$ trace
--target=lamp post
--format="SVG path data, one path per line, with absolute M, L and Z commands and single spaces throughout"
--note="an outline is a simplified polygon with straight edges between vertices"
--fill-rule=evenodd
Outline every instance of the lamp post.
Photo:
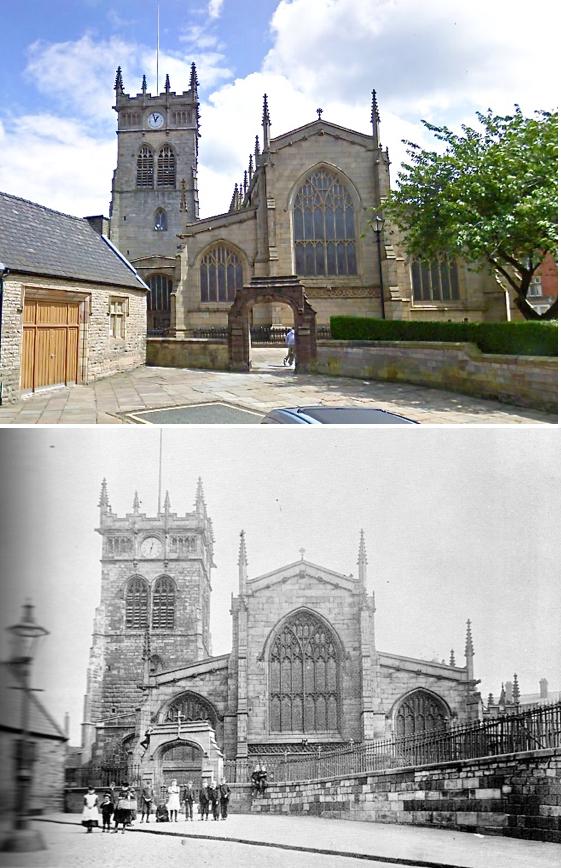
M 29 725 L 30 676 L 31 664 L 40 639 L 48 634 L 47 630 L 36 623 L 33 616 L 33 606 L 29 601 L 23 607 L 23 616 L 19 623 L 8 628 L 15 639 L 11 662 L 17 669 L 19 684 L 14 688 L 22 691 L 21 708 L 21 736 L 16 742 L 16 786 L 15 817 L 12 831 L 4 841 L 1 850 L 11 852 L 27 852 L 46 849 L 44 839 L 40 833 L 30 829 L 26 813 L 29 807 L 28 803 L 32 780 L 32 769 L 35 758 L 35 744 L 28 740 Z
M 379 276 L 381 299 L 381 311 L 382 319 L 385 319 L 385 306 L 384 293 L 383 276 L 381 250 L 381 236 L 385 222 L 383 217 L 379 214 L 375 216 L 373 223 L 373 228 L 376 235 L 377 245 Z

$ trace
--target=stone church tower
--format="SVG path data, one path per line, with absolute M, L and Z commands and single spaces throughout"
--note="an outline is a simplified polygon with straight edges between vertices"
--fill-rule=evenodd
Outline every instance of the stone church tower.
M 101 487 L 99 532 L 102 537 L 102 575 L 100 604 L 96 611 L 88 672 L 84 712 L 83 745 L 88 759 L 95 743 L 95 752 L 107 755 L 115 744 L 120 747 L 134 725 L 135 711 L 144 699 L 145 685 L 151 676 L 163 670 L 170 670 L 211 657 L 211 642 L 209 628 L 213 534 L 212 523 L 207 514 L 202 484 L 199 479 L 194 511 L 183 516 L 172 513 L 168 492 L 155 517 L 145 515 L 136 492 L 131 513 L 119 516 L 112 512 L 105 480 Z
M 170 323 L 170 294 L 175 284 L 176 257 L 178 252 L 178 235 L 186 224 L 197 220 L 199 211 L 197 181 L 199 122 L 198 74 L 192 64 L 189 89 L 181 93 L 171 92 L 170 77 L 166 76 L 164 92 L 154 95 L 147 93 L 146 76 L 143 77 L 141 92 L 134 96 L 125 93 L 121 69 L 118 68 L 115 82 L 116 100 L 114 108 L 118 117 L 118 147 L 117 166 L 114 173 L 110 213 L 111 221 L 110 237 L 119 250 L 134 264 L 151 288 L 148 313 L 148 329 L 165 329 Z

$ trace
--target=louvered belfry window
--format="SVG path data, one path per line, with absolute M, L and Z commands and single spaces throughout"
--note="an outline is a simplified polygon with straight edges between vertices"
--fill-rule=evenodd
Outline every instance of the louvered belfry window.
M 155 584 L 153 593 L 152 626 L 155 629 L 173 629 L 175 624 L 175 587 L 173 581 L 167 577 L 160 577 Z
M 147 145 L 143 145 L 139 152 L 137 160 L 137 187 L 153 187 L 154 183 L 154 156 L 151 149 Z
M 396 736 L 403 737 L 416 735 L 426 732 L 445 729 L 448 724 L 448 715 L 445 705 L 436 697 L 424 690 L 418 689 L 407 695 L 397 709 L 395 717 L 395 724 Z
M 332 632 L 320 619 L 309 612 L 301 612 L 294 615 L 282 625 L 272 644 L 269 659 L 269 684 L 270 730 L 274 732 L 287 732 L 308 733 L 337 730 L 339 707 L 338 674 L 339 660 L 335 638 Z
M 165 145 L 160 150 L 158 156 L 158 164 L 157 187 L 168 187 L 175 188 L 176 184 L 176 164 L 175 155 L 172 149 L 169 145 Z
M 322 169 L 313 172 L 306 179 L 296 195 L 293 210 L 293 224 L 296 274 L 304 276 L 340 276 L 357 274 L 355 213 L 352 199 L 342 180 L 333 172 Z
M 131 580 L 127 586 L 125 602 L 126 609 L 125 622 L 127 629 L 145 629 L 148 625 L 148 588 L 147 584 L 143 579 L 136 577 Z
M 238 256 L 230 249 L 223 244 L 219 244 L 210 249 L 201 260 L 200 270 L 201 302 L 226 302 L 234 300 L 236 290 L 243 287 L 243 274 L 242 265 Z

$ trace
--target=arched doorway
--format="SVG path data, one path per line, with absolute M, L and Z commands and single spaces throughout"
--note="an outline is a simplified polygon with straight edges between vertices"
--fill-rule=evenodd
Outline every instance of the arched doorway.
M 316 313 L 308 302 L 304 288 L 296 276 L 269 278 L 253 278 L 250 285 L 237 290 L 233 304 L 229 311 L 228 323 L 229 364 L 231 370 L 250 371 L 250 316 L 252 308 L 256 305 L 269 304 L 284 304 L 291 307 L 296 335 L 296 371 L 302 372 L 309 370 L 311 363 L 315 360 L 317 352 L 316 339 Z
M 203 752 L 200 746 L 192 742 L 176 740 L 164 745 L 161 749 L 154 789 L 158 803 L 165 803 L 167 799 L 167 788 L 175 778 L 179 786 L 184 787 L 188 781 L 192 781 L 195 791 L 200 790 L 203 761 Z
M 394 720 L 395 735 L 399 738 L 421 735 L 425 732 L 437 731 L 447 729 L 449 725 L 450 713 L 445 703 L 435 693 L 419 688 L 406 695 L 398 704 L 395 711 Z

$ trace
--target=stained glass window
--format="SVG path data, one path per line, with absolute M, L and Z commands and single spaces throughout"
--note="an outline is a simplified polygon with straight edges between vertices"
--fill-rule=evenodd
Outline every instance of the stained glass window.
M 151 149 L 147 145 L 143 145 L 140 149 L 137 160 L 137 187 L 153 187 L 154 183 L 154 157 Z
M 397 709 L 395 719 L 395 732 L 398 737 L 410 736 L 434 730 L 441 730 L 447 728 L 449 717 L 444 703 L 425 690 L 419 689 L 407 695 Z
M 175 622 L 175 587 L 173 581 L 167 577 L 161 577 L 156 581 L 153 594 L 152 625 L 153 629 L 173 629 Z
M 160 151 L 158 155 L 158 166 L 157 187 L 170 187 L 175 188 L 176 184 L 176 164 L 175 155 L 172 149 L 169 145 L 165 145 Z
M 201 302 L 230 302 L 234 300 L 235 292 L 243 286 L 243 271 L 241 262 L 236 253 L 224 245 L 220 244 L 211 248 L 202 259 L 200 268 Z
M 414 301 L 436 301 L 440 302 L 460 299 L 459 298 L 458 270 L 456 261 L 443 258 L 427 261 L 416 259 L 411 262 L 411 276 L 413 292 Z
M 145 629 L 148 624 L 148 586 L 146 582 L 138 576 L 129 581 L 126 591 L 125 600 L 125 623 L 127 629 Z
M 170 297 L 173 286 L 173 281 L 168 276 L 160 274 L 155 274 L 148 277 L 147 282 L 150 289 L 148 296 L 148 311 L 168 312 L 170 309 Z
M 348 275 L 357 273 L 355 216 L 353 203 L 350 194 L 338 175 L 325 169 L 315 171 L 308 176 L 296 195 L 293 211 L 293 224 L 296 273 L 303 276 Z
M 339 701 L 338 686 L 338 655 L 332 631 L 316 616 L 309 612 L 298 612 L 283 624 L 272 644 L 269 660 L 269 677 L 270 729 L 274 732 L 317 732 L 337 729 Z

